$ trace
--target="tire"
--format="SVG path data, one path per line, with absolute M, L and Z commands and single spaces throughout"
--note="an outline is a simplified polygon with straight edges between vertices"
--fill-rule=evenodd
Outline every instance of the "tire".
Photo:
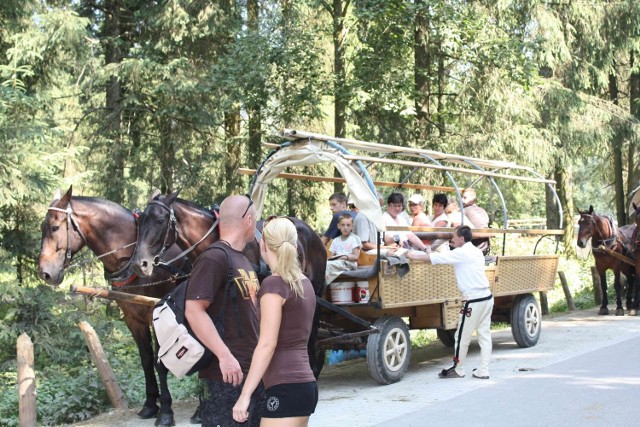
M 455 344 L 455 334 L 457 330 L 457 329 L 446 330 L 442 329 L 436 329 L 437 336 L 438 338 L 446 347 L 453 348 Z
M 513 304 L 510 315 L 512 334 L 518 346 L 524 348 L 535 346 L 539 339 L 542 327 L 542 316 L 540 307 L 538 302 L 532 294 L 525 294 L 516 296 Z
M 377 382 L 384 385 L 394 383 L 400 381 L 408 369 L 411 352 L 411 345 L 409 331 L 405 322 L 397 316 L 383 316 L 375 321 L 374 324 L 381 332 L 369 335 L 367 341 L 367 367 L 372 378 Z

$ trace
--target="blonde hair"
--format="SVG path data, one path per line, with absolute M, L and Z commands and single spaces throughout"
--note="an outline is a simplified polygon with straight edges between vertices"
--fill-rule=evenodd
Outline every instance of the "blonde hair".
M 304 292 L 302 284 L 303 275 L 298 258 L 297 244 L 298 236 L 296 228 L 292 221 L 287 218 L 275 218 L 265 223 L 263 231 L 263 239 L 266 245 L 276 256 L 276 266 L 273 272 L 279 274 L 285 282 L 289 284 L 294 292 L 297 296 L 304 296 Z

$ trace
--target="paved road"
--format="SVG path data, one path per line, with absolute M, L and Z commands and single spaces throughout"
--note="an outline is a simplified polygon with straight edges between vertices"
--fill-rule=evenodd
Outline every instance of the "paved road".
M 494 350 L 492 360 L 490 381 L 470 378 L 442 380 L 436 377 L 438 372 L 451 363 L 450 350 L 437 343 L 413 354 L 410 370 L 399 383 L 381 387 L 369 379 L 364 360 L 328 369 L 320 378 L 320 402 L 316 413 L 311 418 L 310 426 L 395 426 L 534 426 L 635 425 L 640 397 L 640 317 L 597 316 L 595 309 L 543 320 L 543 330 L 538 346 L 526 349 L 517 348 L 509 329 L 493 333 Z M 479 360 L 479 347 L 473 341 L 467 363 L 468 372 Z
M 413 352 L 409 371 L 399 383 L 384 386 L 378 385 L 369 376 L 364 358 L 325 368 L 319 380 L 320 399 L 316 413 L 310 419 L 310 427 L 339 426 L 504 426 L 638 426 L 638 407 L 640 403 L 640 317 L 598 316 L 594 309 L 543 319 L 542 337 L 535 347 L 524 349 L 517 347 L 509 329 L 493 332 L 494 351 L 491 362 L 491 380 L 481 380 L 470 378 L 444 380 L 437 378 L 437 372 L 451 364 L 451 350 L 438 343 Z M 85 427 L 124 426 L 128 427 L 153 426 L 155 420 L 139 420 L 133 410 L 115 411 L 78 424 Z M 194 401 L 174 403 L 176 427 L 190 427 L 189 419 L 198 404 Z M 467 362 L 468 373 L 479 360 L 479 347 L 473 340 Z

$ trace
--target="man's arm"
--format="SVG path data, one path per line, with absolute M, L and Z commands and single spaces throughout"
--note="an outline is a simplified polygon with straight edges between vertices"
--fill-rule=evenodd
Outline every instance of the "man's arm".
M 185 304 L 185 316 L 193 331 L 200 341 L 210 349 L 218 358 L 224 382 L 230 383 L 234 386 L 241 384 L 243 377 L 242 371 L 238 362 L 220 336 L 210 316 L 206 311 L 210 303 L 204 300 L 187 300 Z

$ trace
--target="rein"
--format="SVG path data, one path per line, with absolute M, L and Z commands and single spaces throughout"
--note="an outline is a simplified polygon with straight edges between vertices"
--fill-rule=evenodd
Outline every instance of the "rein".
M 177 229 L 177 222 L 172 205 L 168 206 L 159 201 L 154 200 L 148 203 L 150 204 L 154 204 L 159 206 L 169 212 L 169 222 L 167 230 L 164 237 L 163 246 L 159 254 L 154 257 L 153 262 L 153 266 L 166 266 L 186 256 L 191 252 L 211 234 L 218 225 L 219 221 L 219 216 L 217 212 L 213 211 L 216 217 L 216 219 L 209 229 L 198 241 L 169 261 L 163 261 L 161 257 L 171 245 L 167 243 L 167 239 L 172 228 L 174 231 L 174 241 L 176 241 L 178 232 Z
M 595 239 L 592 231 L 591 236 L 595 244 L 591 244 L 595 251 L 598 247 L 603 246 L 607 248 L 611 248 L 615 245 L 617 237 L 617 232 L 615 227 L 612 221 L 609 217 L 605 216 L 601 216 L 594 214 L 589 214 L 585 213 L 581 215 L 587 217 L 592 220 L 594 224 L 594 229 L 596 226 L 596 222 L 595 218 L 604 218 L 608 224 L 611 237 L 600 239 Z

